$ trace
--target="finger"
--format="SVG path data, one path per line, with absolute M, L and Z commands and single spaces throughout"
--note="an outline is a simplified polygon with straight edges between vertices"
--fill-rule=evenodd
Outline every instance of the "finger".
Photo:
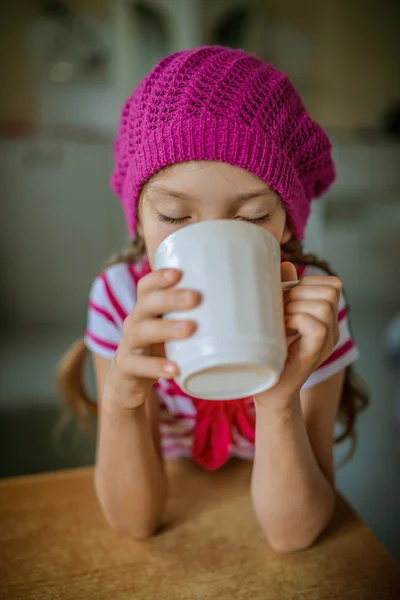
M 325 300 L 329 302 L 334 306 L 338 306 L 338 301 L 337 290 L 333 286 L 327 285 L 304 285 L 301 281 L 300 284 L 293 288 L 290 292 L 289 300 Z
M 327 286 L 325 285 L 332 286 L 335 290 L 339 300 L 343 288 L 343 284 L 341 280 L 337 277 L 331 276 L 307 276 L 301 279 L 301 285 L 304 286 Z
M 191 321 L 179 321 L 167 319 L 149 319 L 137 323 L 130 333 L 130 340 L 128 344 L 131 349 L 139 349 L 173 340 L 184 339 L 192 335 L 196 328 L 196 324 Z
M 128 378 L 138 377 L 157 380 L 162 377 L 168 379 L 175 377 L 179 374 L 179 368 L 173 361 L 169 361 L 163 358 L 151 357 L 143 355 L 130 353 L 124 353 L 123 357 L 118 360 L 118 370 Z
M 338 321 L 339 305 L 339 300 L 336 289 L 332 286 L 326 285 L 302 285 L 302 281 L 300 284 L 291 290 L 286 302 L 285 309 L 290 302 L 297 301 L 325 301 L 331 304 L 335 323 Z
M 167 313 L 181 311 L 189 310 L 197 306 L 201 301 L 201 295 L 197 292 L 193 290 L 175 289 L 159 290 L 150 292 L 139 300 L 132 314 L 135 322 L 153 317 L 158 317 Z
M 329 302 L 325 300 L 293 300 L 291 298 L 285 307 L 285 315 L 293 315 L 297 313 L 309 314 L 331 328 L 337 322 L 337 314 L 334 306 Z
M 138 299 L 145 295 L 154 290 L 167 289 L 175 285 L 180 281 L 182 274 L 179 270 L 173 269 L 162 269 L 153 271 L 139 280 L 137 288 Z
M 301 337 L 298 341 L 300 349 L 300 353 L 310 357 L 318 358 L 328 339 L 329 333 L 328 327 L 322 322 L 310 315 L 305 313 L 289 314 L 285 319 L 285 325 L 288 330 L 297 331 Z
M 281 280 L 282 282 L 289 281 L 293 281 L 297 280 L 297 273 L 295 265 L 292 263 L 287 261 L 282 263 L 281 264 Z

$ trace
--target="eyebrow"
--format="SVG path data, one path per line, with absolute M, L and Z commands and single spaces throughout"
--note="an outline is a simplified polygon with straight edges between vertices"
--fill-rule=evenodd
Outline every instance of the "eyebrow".
M 266 188 L 261 188 L 250 191 L 238 194 L 232 198 L 233 201 L 239 203 L 244 202 L 248 200 L 256 198 L 269 196 L 276 199 L 279 197 L 274 190 Z M 151 191 L 161 195 L 166 195 L 177 199 L 189 201 L 198 201 L 198 198 L 185 193 L 170 189 L 158 186 L 156 184 L 152 184 L 148 186 Z

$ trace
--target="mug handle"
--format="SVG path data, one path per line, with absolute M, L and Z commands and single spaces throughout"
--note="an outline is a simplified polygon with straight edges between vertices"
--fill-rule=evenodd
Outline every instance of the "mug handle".
M 282 287 L 282 291 L 287 291 L 298 285 L 299 281 L 300 280 L 292 280 L 294 281 L 281 282 Z

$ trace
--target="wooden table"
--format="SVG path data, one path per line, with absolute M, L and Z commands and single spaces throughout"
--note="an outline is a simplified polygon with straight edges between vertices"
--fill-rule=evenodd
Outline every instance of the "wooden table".
M 171 480 L 171 498 L 167 513 L 167 525 L 161 533 L 146 542 L 136 542 L 122 538 L 112 532 L 104 522 L 96 502 L 92 484 L 93 470 L 84 469 L 0 481 L 0 598 L 27 600 L 131 600 L 236 600 L 303 600 L 370 600 L 400 599 L 400 570 L 364 524 L 340 497 L 333 523 L 316 546 L 306 551 L 290 554 L 274 554 L 263 539 L 252 512 L 249 495 L 250 464 L 234 462 L 220 472 L 206 473 L 188 461 L 168 464 Z

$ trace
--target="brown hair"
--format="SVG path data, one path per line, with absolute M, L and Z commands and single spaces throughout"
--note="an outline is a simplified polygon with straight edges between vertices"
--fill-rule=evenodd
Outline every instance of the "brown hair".
M 89 396 L 85 388 L 83 376 L 86 356 L 87 352 L 83 340 L 79 340 L 69 349 L 61 361 L 58 369 L 57 378 L 58 389 L 61 396 L 68 404 L 83 425 L 87 425 L 87 418 L 89 414 L 97 414 L 97 404 Z M 347 367 L 337 418 L 342 427 L 341 433 L 334 439 L 336 443 L 349 439 L 352 443 L 346 458 L 348 458 L 354 453 L 356 446 L 356 439 L 355 422 L 359 412 L 366 408 L 368 404 L 368 396 L 361 382 L 357 377 L 352 367 Z M 320 268 L 330 275 L 335 275 L 327 262 L 320 260 L 313 254 L 304 254 L 301 243 L 297 239 L 292 239 L 282 247 L 284 257 L 297 265 L 315 266 Z M 143 239 L 139 234 L 123 252 L 113 257 L 107 262 L 106 266 L 122 262 L 135 263 L 145 254 L 145 244 Z

